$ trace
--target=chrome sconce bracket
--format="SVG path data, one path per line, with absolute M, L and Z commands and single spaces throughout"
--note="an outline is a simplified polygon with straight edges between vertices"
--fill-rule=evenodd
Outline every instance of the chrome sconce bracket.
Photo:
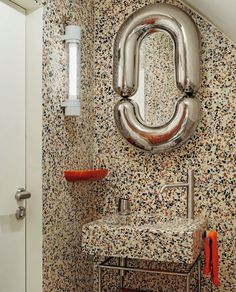
M 116 105 L 114 109 L 114 118 L 119 131 L 124 138 L 132 145 L 144 151 L 150 151 L 153 153 L 158 153 L 172 150 L 186 142 L 193 134 L 197 126 L 200 116 L 201 109 L 199 101 L 194 95 L 200 87 L 201 81 L 200 58 L 200 37 L 198 29 L 191 17 L 179 8 L 168 4 L 152 4 L 144 7 L 133 13 L 122 25 L 119 30 L 115 39 L 114 48 L 113 71 L 113 85 L 115 92 L 123 98 Z M 138 90 L 139 58 L 140 44 L 146 36 L 158 30 L 164 30 L 170 35 L 174 42 L 175 46 L 175 57 L 176 79 L 177 87 L 183 92 L 183 96 L 176 104 L 174 113 L 171 119 L 163 126 L 147 126 L 140 115 L 139 108 L 136 102 L 130 99 Z

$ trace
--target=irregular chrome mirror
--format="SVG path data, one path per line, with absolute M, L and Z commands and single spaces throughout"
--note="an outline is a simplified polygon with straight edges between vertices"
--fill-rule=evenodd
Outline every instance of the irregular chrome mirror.
M 172 150 L 187 141 L 194 132 L 200 117 L 200 105 L 198 100 L 194 95 L 200 86 L 201 81 L 200 62 L 200 38 L 198 30 L 191 17 L 179 8 L 166 4 L 154 4 L 143 7 L 131 15 L 121 26 L 117 34 L 114 45 L 113 74 L 113 85 L 115 92 L 124 98 L 116 104 L 114 111 L 115 120 L 118 128 L 121 134 L 128 142 L 142 150 L 150 151 L 157 153 Z M 162 126 L 148 126 L 141 117 L 137 103 L 130 99 L 137 91 L 138 87 L 139 61 L 140 45 L 143 39 L 150 34 L 160 30 L 165 31 L 170 35 L 174 42 L 175 46 L 175 57 L 176 79 L 177 86 L 183 93 L 183 97 L 177 102 L 174 114 L 170 120 Z

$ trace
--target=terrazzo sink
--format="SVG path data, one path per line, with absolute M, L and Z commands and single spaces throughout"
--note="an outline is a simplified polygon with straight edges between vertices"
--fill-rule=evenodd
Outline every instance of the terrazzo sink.
M 100 219 L 84 225 L 82 231 L 82 247 L 84 252 L 94 255 L 96 254 L 104 256 L 124 257 L 149 260 L 155 260 L 161 262 L 167 262 L 187 264 L 192 264 L 197 258 L 202 248 L 202 242 L 203 234 L 207 227 L 207 223 L 205 219 L 197 219 L 173 218 L 171 219 L 163 217 L 161 218 L 154 215 L 147 215 L 134 213 L 130 215 L 122 216 L 116 215 L 104 217 Z

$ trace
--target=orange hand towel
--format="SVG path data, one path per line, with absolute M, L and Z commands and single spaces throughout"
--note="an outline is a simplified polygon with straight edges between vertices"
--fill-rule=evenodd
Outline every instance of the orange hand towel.
M 213 285 L 218 286 L 220 285 L 219 274 L 218 275 L 219 264 L 219 260 L 217 242 L 217 235 L 216 231 L 210 231 L 207 236 L 205 240 L 205 260 L 204 273 L 207 277 L 211 271 L 211 277 Z

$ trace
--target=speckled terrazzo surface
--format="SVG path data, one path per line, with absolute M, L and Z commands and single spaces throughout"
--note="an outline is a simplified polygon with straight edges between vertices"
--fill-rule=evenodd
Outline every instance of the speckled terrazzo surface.
M 98 254 L 104 256 L 129 257 L 127 258 L 154 260 L 162 262 L 166 262 L 188 264 L 193 264 L 203 248 L 203 235 L 207 225 L 204 219 L 189 220 L 184 218 L 174 218 L 170 220 L 166 218 L 158 218 L 154 215 L 139 215 L 133 214 L 126 216 L 108 216 L 84 225 L 82 231 L 82 246 L 84 251 L 94 255 Z
M 201 103 L 202 109 L 202 117 L 196 132 L 192 139 L 186 144 L 171 153 L 158 155 L 152 155 L 141 153 L 128 144 L 119 134 L 116 128 L 113 116 L 113 108 L 119 98 L 112 89 L 112 47 L 115 35 L 123 21 L 133 12 L 144 5 L 157 2 L 152 0 L 122 0 L 94 1 L 95 22 L 95 93 L 94 104 L 96 113 L 95 126 L 95 154 L 97 165 L 102 165 L 110 169 L 110 173 L 106 180 L 96 184 L 96 210 L 98 219 L 102 214 L 111 214 L 115 208 L 115 197 L 129 197 L 133 211 L 141 211 L 146 214 L 154 212 L 168 216 L 184 217 L 186 213 L 186 192 L 181 189 L 176 189 L 160 194 L 161 185 L 168 181 L 185 181 L 188 168 L 195 170 L 196 185 L 195 190 L 195 217 L 209 218 L 209 228 L 216 229 L 218 233 L 219 242 L 221 287 L 213 288 L 213 291 L 234 291 L 236 286 L 235 271 L 235 228 L 236 196 L 235 192 L 236 104 L 235 100 L 236 90 L 235 82 L 236 76 L 236 46 L 212 25 L 188 9 L 177 1 L 160 1 L 180 6 L 195 19 L 200 31 L 202 42 L 202 70 L 203 78 L 202 85 L 197 95 Z M 145 54 L 145 61 L 149 73 L 145 77 L 145 90 L 147 101 L 147 109 L 146 120 L 152 124 L 160 124 L 166 121 L 172 113 L 174 103 L 179 95 L 174 82 L 173 49 L 172 42 L 165 35 L 153 36 L 156 46 L 152 46 L 153 39 L 147 41 L 147 48 L 150 53 Z M 150 284 L 150 289 L 155 286 L 154 291 L 183 291 L 183 280 L 157 277 L 156 281 L 159 285 Z M 130 288 L 141 287 L 142 279 L 146 286 L 147 291 L 149 287 L 146 278 L 139 275 L 132 277 Z M 202 291 L 211 291 L 209 280 L 202 278 Z
M 236 286 L 235 273 L 236 260 L 235 255 L 236 202 L 235 185 L 235 126 L 236 113 L 235 104 L 236 46 L 213 26 L 176 1 L 160 1 L 178 5 L 193 16 L 200 30 L 202 39 L 202 62 L 203 82 L 198 94 L 202 107 L 202 119 L 194 136 L 188 143 L 177 150 L 168 154 L 150 156 L 139 152 L 127 144 L 120 136 L 115 126 L 113 115 L 113 108 L 119 97 L 115 95 L 112 86 L 112 48 L 114 37 L 120 25 L 129 14 L 143 6 L 157 1 L 149 0 L 85 0 L 43 0 L 44 10 L 43 88 L 43 237 L 43 291 L 76 291 L 91 292 L 93 288 L 97 292 L 97 269 L 92 267 L 91 258 L 81 253 L 81 225 L 114 211 L 115 197 L 126 196 L 130 198 L 133 211 L 141 210 L 145 213 L 154 212 L 168 216 L 184 217 L 186 210 L 185 191 L 175 190 L 160 194 L 160 187 L 165 181 L 185 180 L 188 167 L 195 170 L 196 184 L 196 204 L 195 213 L 197 217 L 208 217 L 209 227 L 217 230 L 219 235 L 220 268 L 221 286 L 212 291 L 234 292 Z M 150 73 L 145 78 L 145 92 L 147 92 L 147 121 L 154 124 L 161 123 L 170 115 L 177 95 L 173 77 L 172 43 L 164 35 L 152 36 L 161 43 L 153 48 L 151 39 L 146 46 L 149 52 L 145 56 Z M 65 15 L 70 17 L 70 23 L 82 22 L 85 28 L 82 78 L 83 96 L 83 115 L 77 119 L 65 119 L 59 106 L 65 97 L 66 74 L 65 69 L 65 51 L 60 39 Z M 185 284 L 181 278 L 158 276 L 146 276 L 129 273 L 125 279 L 126 287 L 156 291 L 185 291 Z M 110 174 L 105 180 L 95 184 L 70 184 L 63 181 L 63 170 L 70 168 L 87 168 L 93 166 L 104 166 L 110 169 Z M 117 275 L 106 274 L 105 279 L 107 283 L 106 291 L 116 291 Z M 202 292 L 211 292 L 208 279 L 202 278 Z M 154 54 L 158 56 L 152 59 L 150 54 Z
M 93 56 L 94 52 L 93 41 L 93 12 L 92 1 L 51 0 L 43 1 L 44 10 L 43 19 L 43 291 L 47 292 L 51 291 L 55 292 L 64 291 L 70 292 L 75 291 L 91 291 L 93 284 L 93 265 L 89 258 L 81 253 L 81 229 L 83 224 L 92 220 L 94 212 L 93 193 L 93 183 L 74 184 L 66 182 L 63 177 L 64 170 L 69 169 L 91 168 L 93 163 L 93 121 L 94 117 L 92 100 L 94 93 L 93 73 L 94 69 Z M 65 20 L 69 24 L 83 24 L 82 49 L 81 90 L 82 114 L 80 118 L 65 118 L 60 105 L 67 97 L 67 59 L 65 47 L 60 37 L 64 34 Z

